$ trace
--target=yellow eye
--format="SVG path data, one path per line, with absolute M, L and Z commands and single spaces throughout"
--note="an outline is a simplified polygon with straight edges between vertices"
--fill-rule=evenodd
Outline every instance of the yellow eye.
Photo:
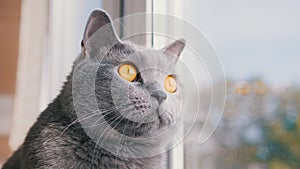
M 135 80 L 137 76 L 137 72 L 136 68 L 132 65 L 128 64 L 124 64 L 120 66 L 118 70 L 119 75 L 124 79 L 131 82 Z
M 177 88 L 177 84 L 175 79 L 174 76 L 170 75 L 169 75 L 165 78 L 164 82 L 164 86 L 167 91 L 171 93 L 174 93 L 175 92 Z

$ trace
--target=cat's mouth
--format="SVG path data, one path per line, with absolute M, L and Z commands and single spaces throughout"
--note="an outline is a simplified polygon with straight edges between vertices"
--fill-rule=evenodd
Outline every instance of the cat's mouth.
M 143 119 L 143 120 L 139 121 L 143 123 L 144 123 L 156 121 L 160 121 L 159 122 L 160 127 L 165 127 L 169 125 L 170 125 L 171 121 L 169 115 L 168 115 L 169 113 L 164 102 L 159 103 L 159 102 L 156 98 L 152 97 L 151 98 L 151 106 L 148 107 L 146 111 L 139 111 L 140 115 Z

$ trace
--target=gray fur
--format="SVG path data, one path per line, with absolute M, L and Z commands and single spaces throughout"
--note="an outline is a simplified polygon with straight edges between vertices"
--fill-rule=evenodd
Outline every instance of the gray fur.
M 73 168 L 80 169 L 94 168 L 103 169 L 152 169 L 165 168 L 166 160 L 166 153 L 157 154 L 153 156 L 136 158 L 117 155 L 102 147 L 93 137 L 101 137 L 101 128 L 97 128 L 97 119 L 102 117 L 112 129 L 125 136 L 136 138 L 140 138 L 158 135 L 175 124 L 180 108 L 180 87 L 176 93 L 172 94 L 166 92 L 163 87 L 163 81 L 165 76 L 169 74 L 175 74 L 174 69 L 177 58 L 184 46 L 184 40 L 178 41 L 161 51 L 159 50 L 147 49 L 125 42 L 121 42 L 115 35 L 112 27 L 108 31 L 111 39 L 101 43 L 92 43 L 92 36 L 95 32 L 106 24 L 111 22 L 107 14 L 100 10 L 96 10 L 91 15 L 84 36 L 82 44 L 82 52 L 76 61 L 71 72 L 60 93 L 57 97 L 39 117 L 28 133 L 23 144 L 4 165 L 2 169 L 59 169 L 64 168 L 69 169 Z M 131 62 L 139 69 L 139 79 L 135 82 L 127 82 L 120 77 L 117 72 L 119 65 L 127 62 Z M 91 100 L 87 99 L 82 102 L 78 102 L 73 99 L 77 97 L 82 98 L 91 96 L 90 90 L 92 85 L 94 85 L 94 95 L 96 97 L 97 109 L 90 108 Z M 160 103 L 150 94 L 156 90 L 164 91 L 167 97 Z M 96 116 L 81 121 L 82 117 L 86 117 L 92 112 L 96 112 Z M 83 107 L 88 107 L 82 110 L 90 111 L 86 114 L 79 112 L 76 106 Z M 89 71 L 96 67 L 96 76 L 93 76 Z M 87 82 L 94 77 L 94 84 Z M 75 81 L 80 84 L 80 86 L 75 86 Z M 181 48 L 174 51 L 174 47 Z M 115 137 L 106 138 L 113 140 Z M 169 50 L 169 54 L 164 53 Z M 121 105 L 126 102 L 126 106 Z M 95 44 L 101 45 L 96 47 Z M 129 97 L 125 97 L 127 93 Z M 132 151 L 138 151 L 138 149 Z

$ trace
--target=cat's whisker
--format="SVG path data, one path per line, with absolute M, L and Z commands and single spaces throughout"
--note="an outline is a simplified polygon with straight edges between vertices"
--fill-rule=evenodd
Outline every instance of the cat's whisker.
M 110 133 L 112 131 L 114 130 L 114 126 L 115 127 L 120 123 L 122 119 L 121 118 L 118 122 L 117 121 L 115 125 L 113 125 L 113 126 L 110 130 L 110 131 L 109 130 L 101 144 L 104 142 L 105 142 L 105 141 L 107 137 Z M 129 120 L 126 120 L 126 128 L 127 128 Z M 117 117 L 112 123 L 113 124 L 119 117 L 123 117 L 121 116 Z M 125 128 L 124 127 L 122 132 L 123 132 L 122 134 L 124 133 Z M 101 135 L 98 140 L 97 142 L 99 142 L 99 140 L 102 135 Z M 118 146 L 120 145 L 120 143 L 121 139 L 120 139 Z M 104 129 L 106 130 L 109 128 Z M 117 159 L 117 155 L 116 158 L 114 159 Z M 125 118 L 127 118 L 126 115 Z M 122 138 L 123 137 L 123 134 L 122 137 L 120 138 Z M 118 155 L 118 150 L 117 153 Z
M 112 111 L 110 110 L 115 110 L 115 108 L 110 108 L 112 109 L 106 109 L 110 111 L 104 112 L 101 113 L 105 115 L 101 117 L 95 121 L 92 125 L 88 126 L 85 127 L 87 128 L 96 127 L 100 125 L 98 124 L 96 125 L 94 125 L 98 122 L 100 121 L 99 120 L 103 119 L 105 116 L 109 115 Z M 127 106 L 130 104 L 122 104 L 119 106 Z M 115 116 L 114 118 L 118 116 L 119 115 Z M 102 123 L 100 123 L 101 124 L 104 123 L 103 121 Z M 108 114 L 105 114 L 106 113 Z
M 115 127 L 120 123 L 122 119 L 120 119 L 108 132 L 105 137 L 101 143 L 102 145 L 104 143 L 107 138 L 107 137 L 110 133 L 110 132 L 114 130 L 114 126 Z M 117 157 L 117 156 L 116 155 L 116 157 Z
M 124 104 L 120 105 L 117 107 L 112 108 L 110 109 L 106 109 L 111 111 L 112 110 L 119 112 L 119 110 L 124 110 L 122 109 L 129 107 L 127 106 L 131 105 L 131 103 L 127 103 L 129 104 Z M 104 110 L 105 110 L 105 109 L 104 108 Z M 104 113 L 105 113 L 105 112 L 104 111 Z
M 97 115 L 99 115 L 98 111 L 97 113 L 91 114 L 89 116 L 79 119 L 74 120 L 71 124 L 70 124 L 60 133 L 59 137 L 69 128 L 73 125 L 83 120 L 84 120 L 88 119 Z
M 96 150 L 96 146 L 98 146 L 98 144 L 101 138 L 107 129 L 109 129 L 110 126 L 108 125 L 104 130 L 100 136 L 97 140 L 97 141 L 94 147 L 93 156 L 92 161 L 94 161 L 94 156 L 95 158 L 98 154 L 98 153 L 95 155 L 94 155 Z M 117 116 L 115 120 L 114 118 L 114 122 L 113 120 L 112 124 L 119 118 L 123 116 L 118 116 L 118 118 Z
M 85 128 L 91 128 L 99 126 L 103 124 L 103 123 L 107 123 L 108 122 L 104 121 L 100 123 L 98 123 L 99 121 L 105 118 L 105 116 L 110 115 L 108 114 L 110 113 L 106 114 L 95 121 L 92 125 L 88 126 L 85 126 Z M 121 115 L 118 114 L 113 117 L 114 118 L 115 118 Z M 96 124 L 97 123 L 99 124 Z
M 129 120 L 127 118 L 126 120 L 126 124 L 122 131 L 122 135 L 119 141 L 117 150 L 117 154 L 115 160 L 116 162 L 119 151 L 119 147 L 123 138 L 125 134 L 124 133 L 125 129 L 127 129 Z
M 113 120 L 112 124 L 121 117 L 124 117 L 126 120 L 126 127 L 122 129 L 124 130 L 122 132 L 124 133 L 125 128 L 127 128 L 129 120 L 127 119 L 129 115 L 124 115 L 126 116 L 121 116 L 115 117 L 114 122 Z M 105 139 L 103 140 L 101 144 L 106 140 L 107 136 L 113 129 L 115 127 L 120 123 L 122 119 L 120 119 L 112 128 L 106 135 Z M 105 132 L 109 127 L 108 125 L 100 136 L 96 143 L 95 147 L 97 146 L 100 140 L 100 139 Z M 96 155 L 97 157 L 98 152 Z M 93 154 L 95 153 L 94 151 Z M 117 159 L 117 156 L 116 157 Z
M 104 109 L 98 108 L 100 109 L 95 111 L 106 111 L 101 113 L 105 113 L 107 111 L 116 110 L 117 107 L 115 106 L 113 107 L 112 107 L 108 109 Z M 125 103 L 118 105 L 121 106 L 126 106 L 129 104 L 126 104 L 127 102 L 123 102 Z M 129 103 L 130 102 L 128 102 L 128 103 Z
M 99 110 L 97 110 L 87 114 L 88 115 L 87 117 L 83 117 L 75 120 L 70 124 L 61 132 L 59 136 L 60 136 L 69 128 L 73 125 L 80 122 L 84 120 L 86 120 L 93 117 L 97 115 L 101 115 L 102 114 L 106 112 L 104 111 L 111 111 L 107 109 L 108 110 L 103 111 L 105 112 L 101 111 L 99 113 Z M 73 113 L 75 112 L 74 110 Z

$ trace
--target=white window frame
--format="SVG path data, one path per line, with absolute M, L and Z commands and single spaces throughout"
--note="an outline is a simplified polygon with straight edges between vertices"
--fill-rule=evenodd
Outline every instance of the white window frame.
M 157 13 L 172 15 L 181 18 L 183 18 L 183 1 L 179 0 L 173 1 L 169 1 L 153 0 L 152 8 L 152 12 Z M 181 142 L 169 152 L 169 164 L 168 169 L 184 169 L 184 144 L 185 143 Z M 167 42 L 161 42 L 162 39 L 158 39 L 161 41 L 157 42 L 158 40 L 154 38 L 154 46 L 155 48 L 159 48 L 162 46 L 156 46 L 156 44 L 163 45 L 167 45 Z M 164 23 L 164 27 L 167 29 L 172 29 L 168 23 Z M 183 132 L 183 128 L 182 131 L 180 132 Z

